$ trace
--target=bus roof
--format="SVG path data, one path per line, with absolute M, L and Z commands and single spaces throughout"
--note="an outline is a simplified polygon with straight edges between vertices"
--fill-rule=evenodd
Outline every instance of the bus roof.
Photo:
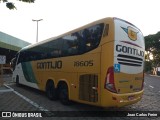
M 115 17 L 113 18 L 121 21 L 122 21 L 135 27 L 140 31 L 140 29 L 133 24 L 125 20 Z

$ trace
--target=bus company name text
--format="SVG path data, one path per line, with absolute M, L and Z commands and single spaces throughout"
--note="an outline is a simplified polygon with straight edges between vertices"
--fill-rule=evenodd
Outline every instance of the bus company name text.
M 84 67 L 93 66 L 94 65 L 93 60 L 88 60 L 90 61 L 74 61 L 74 67 Z
M 60 60 L 56 61 L 53 62 L 51 61 L 43 62 L 37 62 L 37 69 L 61 69 L 62 67 L 62 61 Z
M 144 51 L 141 51 L 141 50 L 129 47 L 117 44 L 116 46 L 116 50 L 117 52 L 121 52 L 130 54 L 138 56 L 144 57 Z

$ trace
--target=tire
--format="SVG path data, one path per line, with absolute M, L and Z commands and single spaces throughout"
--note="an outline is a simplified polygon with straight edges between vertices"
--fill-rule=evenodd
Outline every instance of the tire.
M 50 82 L 47 82 L 46 89 L 46 93 L 47 97 L 51 100 L 57 100 L 57 91 L 55 87 L 53 82 L 52 81 L 48 81 Z
M 16 86 L 20 87 L 18 86 L 20 86 L 19 81 L 19 76 L 17 74 L 16 79 Z
M 68 87 L 66 83 L 62 83 L 59 87 L 59 98 L 62 104 L 66 105 L 70 105 L 71 102 L 70 102 L 69 98 Z

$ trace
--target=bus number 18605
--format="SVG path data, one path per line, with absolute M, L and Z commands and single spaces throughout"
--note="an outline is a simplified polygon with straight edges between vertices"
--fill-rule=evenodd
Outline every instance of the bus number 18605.
M 88 60 L 90 61 L 74 61 L 74 67 L 84 67 L 93 66 L 93 60 Z

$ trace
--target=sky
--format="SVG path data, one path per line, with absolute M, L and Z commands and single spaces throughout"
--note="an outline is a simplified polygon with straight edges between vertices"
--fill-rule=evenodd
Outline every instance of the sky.
M 6 7 L 4 3 L 0 3 L 0 31 L 18 38 L 31 43 L 35 43 L 36 41 L 37 24 L 31 20 L 36 19 L 44 19 L 39 22 L 38 35 L 38 42 L 64 33 L 94 21 L 107 17 L 117 17 L 128 21 L 132 23 L 138 27 L 142 32 L 144 36 L 151 34 L 156 34 L 160 29 L 160 14 L 159 16 L 160 8 L 160 0 L 35 0 L 35 3 L 25 3 L 15 0 L 7 0 L 14 2 L 17 9 L 15 10 L 10 10 Z

